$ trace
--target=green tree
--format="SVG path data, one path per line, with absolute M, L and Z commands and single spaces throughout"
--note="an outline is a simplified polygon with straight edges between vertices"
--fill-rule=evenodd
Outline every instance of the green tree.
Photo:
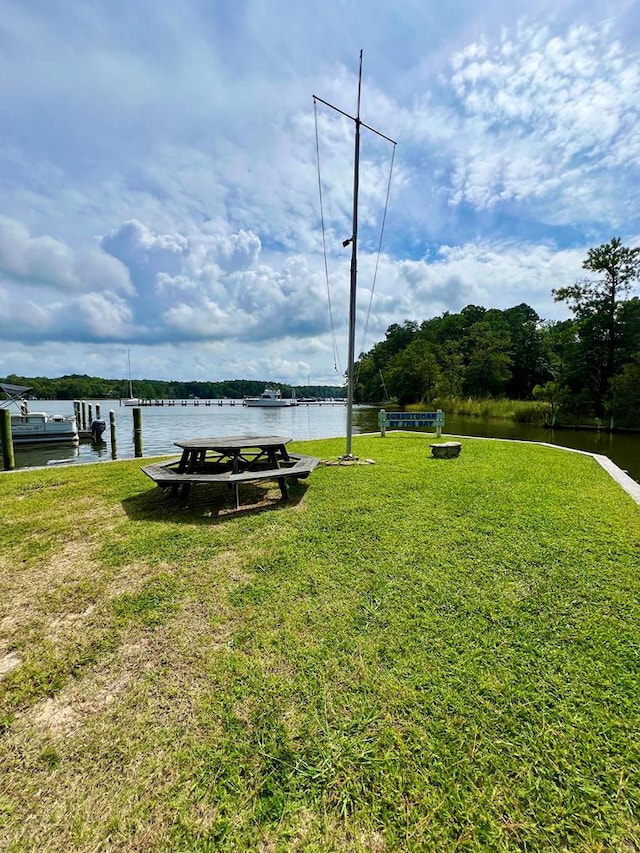
M 542 385 L 536 385 L 533 389 L 532 395 L 535 400 L 540 400 L 549 403 L 551 408 L 551 426 L 555 425 L 556 421 L 556 412 L 558 405 L 562 398 L 563 392 L 560 383 L 553 381 L 549 381 Z
M 455 341 L 447 341 L 438 351 L 441 376 L 439 386 L 439 393 L 447 397 L 454 397 L 460 394 L 463 386 L 465 366 L 461 352 L 459 343 Z
M 385 340 L 381 345 L 381 350 L 384 355 L 383 360 L 386 364 L 393 356 L 407 348 L 414 339 L 418 331 L 418 325 L 415 321 L 405 320 L 402 326 L 394 323 L 389 326 L 385 334 Z M 379 364 L 378 367 L 383 366 Z
M 621 366 L 620 349 L 624 336 L 623 329 L 622 307 L 634 281 L 640 275 L 640 249 L 624 247 L 619 238 L 613 238 L 610 242 L 589 250 L 583 265 L 583 269 L 596 274 L 598 278 L 586 278 L 570 286 L 552 290 L 554 299 L 568 304 L 575 318 L 584 379 L 589 390 L 596 414 L 602 414 L 605 408 L 610 382 Z
M 612 379 L 612 390 L 611 411 L 616 421 L 624 425 L 633 426 L 640 424 L 640 351 L 623 367 L 619 375 Z
M 511 376 L 512 359 L 510 353 L 511 346 L 508 328 L 485 320 L 473 324 L 468 335 L 469 355 L 465 375 L 464 389 L 466 393 L 479 396 L 499 396 L 504 394 L 505 388 Z
M 354 397 L 357 402 L 370 401 L 368 402 L 381 401 L 384 396 L 379 370 L 376 368 L 375 361 L 372 355 L 362 353 L 355 367 L 355 378 Z
M 619 312 L 619 318 L 621 329 L 619 343 L 619 356 L 621 365 L 626 363 L 633 359 L 636 353 L 640 352 L 640 298 L 634 297 L 622 303 Z
M 542 322 L 536 311 L 524 302 L 519 305 L 502 311 L 502 316 L 509 326 L 511 344 L 512 374 L 505 390 L 508 397 L 516 399 L 530 399 L 534 386 L 552 379 L 551 368 L 548 354 L 545 348 L 543 335 L 541 329 Z
M 440 377 L 440 373 L 437 360 L 432 347 L 428 342 L 420 340 L 414 340 L 406 349 L 398 353 L 390 362 L 387 369 L 387 387 L 390 394 L 398 399 L 399 405 L 405 405 L 410 402 L 430 400 L 434 395 Z

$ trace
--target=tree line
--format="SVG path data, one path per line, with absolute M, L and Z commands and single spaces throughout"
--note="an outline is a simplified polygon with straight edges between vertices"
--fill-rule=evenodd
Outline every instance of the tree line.
M 572 317 L 563 321 L 546 321 L 525 303 L 503 310 L 468 305 L 458 313 L 446 313 L 420 323 L 410 320 L 389 326 L 383 341 L 377 342 L 369 352 L 361 354 L 356 366 L 355 398 L 359 401 L 382 401 L 393 398 L 400 405 L 419 402 L 435 405 L 457 397 L 503 397 L 519 400 L 543 399 L 551 404 L 551 410 L 569 419 L 613 417 L 619 425 L 640 426 L 640 298 L 630 295 L 633 284 L 640 276 L 640 249 L 624 247 L 618 237 L 607 243 L 589 250 L 582 267 L 588 275 L 571 285 L 553 290 L 554 300 L 568 304 Z
M 220 399 L 225 398 L 240 399 L 261 394 L 265 387 L 279 388 L 284 397 L 291 396 L 294 386 L 280 383 L 272 383 L 262 380 L 229 380 L 214 382 L 190 381 L 186 382 L 147 380 L 133 380 L 133 391 L 136 398 L 143 399 Z M 31 387 L 31 396 L 39 399 L 78 400 L 119 399 L 129 397 L 128 379 L 106 379 L 77 374 L 68 375 L 57 378 L 35 377 L 24 377 L 13 374 L 0 379 L 2 383 Z M 326 385 L 309 385 L 302 387 L 296 385 L 295 390 L 297 397 L 338 398 L 345 396 L 344 388 Z

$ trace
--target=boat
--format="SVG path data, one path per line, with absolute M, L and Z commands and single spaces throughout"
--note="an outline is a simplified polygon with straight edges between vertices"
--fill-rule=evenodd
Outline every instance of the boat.
M 282 398 L 280 389 L 274 389 L 267 386 L 259 397 L 245 397 L 245 406 L 251 407 L 278 408 L 296 406 L 297 402 L 295 396 L 288 398 Z
M 4 392 L 8 399 L 2 403 L 0 407 L 7 408 L 12 403 L 19 407 L 19 412 L 11 413 L 10 421 L 13 445 L 26 445 L 60 443 L 76 444 L 80 441 L 76 416 L 50 415 L 45 412 L 29 412 L 26 397 L 31 388 L 24 386 L 0 384 L 0 389 Z
M 12 436 L 14 445 L 29 444 L 58 443 L 79 443 L 79 435 L 75 416 L 50 415 L 45 412 L 27 412 L 23 414 L 11 414 L 11 421 Z
M 128 383 L 129 397 L 120 401 L 121 405 L 132 407 L 136 407 L 140 405 L 141 400 L 135 397 L 134 398 L 132 385 L 131 372 L 130 352 L 128 349 L 127 353 L 128 359 Z

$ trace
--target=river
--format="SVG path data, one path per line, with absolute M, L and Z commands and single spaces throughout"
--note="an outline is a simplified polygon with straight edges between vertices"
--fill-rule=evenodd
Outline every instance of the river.
M 279 409 L 246 408 L 239 402 L 234 406 L 205 406 L 201 400 L 199 406 L 142 407 L 143 456 L 154 456 L 179 452 L 172 442 L 184 438 L 212 435 L 278 434 L 301 440 L 344 436 L 346 429 L 346 409 L 344 405 L 302 405 Z M 446 416 L 446 433 L 451 434 L 542 441 L 606 455 L 640 483 L 640 433 L 616 433 L 569 430 L 547 430 L 510 421 Z M 16 448 L 16 467 L 31 467 L 40 465 L 84 463 L 106 461 L 112 458 L 107 426 L 106 443 L 97 448 L 85 441 L 76 447 L 56 445 L 31 449 Z M 117 425 L 117 459 L 134 458 L 132 410 L 111 400 L 101 400 L 101 417 L 108 421 L 108 410 L 114 409 Z M 377 432 L 377 407 L 354 407 L 354 433 Z M 29 409 L 54 414 L 73 414 L 73 404 L 69 401 L 32 401 Z

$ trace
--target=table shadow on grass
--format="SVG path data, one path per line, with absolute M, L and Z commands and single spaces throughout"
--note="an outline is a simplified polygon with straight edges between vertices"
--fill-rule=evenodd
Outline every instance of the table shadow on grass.
M 234 490 L 225 485 L 213 486 L 209 484 L 193 486 L 186 500 L 180 496 L 172 496 L 170 492 L 157 488 L 148 489 L 121 502 L 125 512 L 130 519 L 136 521 L 157 521 L 184 522 L 192 524 L 218 524 L 234 518 L 297 507 L 303 499 L 310 484 L 297 483 L 288 487 L 289 498 L 283 501 L 278 487 L 258 484 L 243 484 L 240 491 L 240 507 L 236 508 Z

